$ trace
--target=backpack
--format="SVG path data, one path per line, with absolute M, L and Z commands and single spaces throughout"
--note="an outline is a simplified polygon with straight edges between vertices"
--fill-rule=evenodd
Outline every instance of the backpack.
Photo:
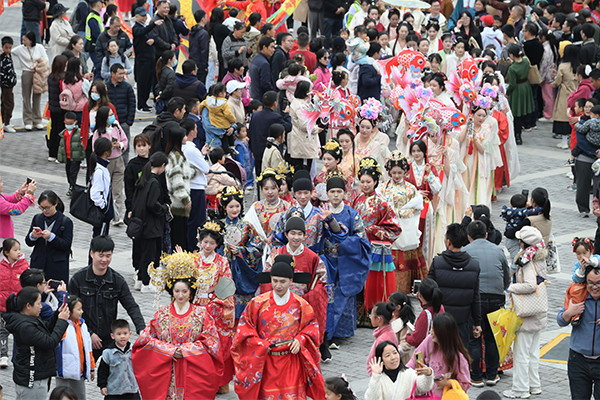
M 88 100 L 86 99 L 82 89 L 82 95 L 76 100 L 70 87 L 77 85 L 81 86 L 83 81 L 80 81 L 71 85 L 61 82 L 61 86 L 63 86 L 63 89 L 60 94 L 59 98 L 59 102 L 61 109 L 68 111 L 83 111 L 83 106 L 79 107 L 83 99 Z M 76 109 L 81 108 L 78 110 Z
M 80 1 L 74 9 L 69 19 L 71 25 L 74 31 L 77 32 L 81 21 L 79 21 L 77 12 L 79 8 L 79 7 L 82 3 L 85 4 L 89 12 L 89 6 L 88 6 L 86 1 Z

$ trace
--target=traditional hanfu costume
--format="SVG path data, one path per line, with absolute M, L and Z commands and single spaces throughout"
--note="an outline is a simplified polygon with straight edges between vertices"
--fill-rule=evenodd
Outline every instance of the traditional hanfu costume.
M 411 294 L 413 282 L 416 278 L 420 280 L 427 278 L 428 269 L 421 247 L 419 226 L 421 211 L 423 207 L 423 197 L 415 186 L 404 179 L 400 183 L 396 183 L 391 179 L 382 187 L 381 192 L 388 204 L 392 206 L 400 221 L 402 228 L 402 233 L 392 246 L 392 255 L 396 270 L 396 290 Z M 389 172 L 395 167 L 399 167 L 406 171 L 410 169 L 408 162 L 400 152 L 396 150 L 391 155 L 386 164 L 386 168 Z
M 317 254 L 322 253 L 322 249 L 323 245 L 322 241 L 324 234 L 324 222 L 318 218 L 320 212 L 318 208 L 312 205 L 310 201 L 307 203 L 306 207 L 302 208 L 295 199 L 293 204 L 289 209 L 289 211 L 281 216 L 275 228 L 271 237 L 271 243 L 274 249 L 284 246 L 288 243 L 287 237 L 285 235 L 285 224 L 290 214 L 296 211 L 303 214 L 306 228 L 305 237 L 303 244 Z
M 388 204 L 382 196 L 374 192 L 366 194 L 362 193 L 353 201 L 353 207 L 360 215 L 364 225 L 367 236 L 371 244 L 371 262 L 370 271 L 365 285 L 364 298 L 364 304 L 359 304 L 359 320 L 362 324 L 362 319 L 367 317 L 368 311 L 378 302 L 387 301 L 388 296 L 396 290 L 395 268 L 391 252 L 391 244 L 400 236 L 401 230 L 398 218 L 392 207 Z M 377 182 L 381 176 L 379 166 L 373 158 L 367 157 L 360 162 L 359 177 L 365 174 L 371 175 Z
M 500 111 L 494 109 L 492 116 L 497 122 L 498 126 L 498 135 L 500 143 L 499 148 L 502 161 L 502 166 L 497 167 L 494 174 L 495 186 L 496 191 L 501 190 L 505 184 L 508 187 L 510 187 L 510 178 L 509 167 L 505 145 L 509 137 L 509 124 L 506 115 Z
M 332 295 L 327 308 L 327 318 L 326 331 L 328 335 L 327 339 L 352 337 L 357 326 L 357 309 L 356 296 L 363 288 L 369 272 L 371 247 L 366 236 L 364 225 L 357 211 L 342 202 L 339 207 L 332 210 L 333 217 L 341 227 L 341 231 L 337 233 L 332 232 L 327 225 L 328 234 L 324 241 L 324 253 L 321 257 L 327 268 L 328 283 L 332 286 Z M 330 177 L 327 182 L 327 188 L 345 188 L 345 184 L 341 177 Z

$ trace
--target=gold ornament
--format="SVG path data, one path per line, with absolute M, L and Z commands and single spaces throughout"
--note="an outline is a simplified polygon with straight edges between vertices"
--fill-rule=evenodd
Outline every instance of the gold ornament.
M 221 230 L 221 226 L 217 223 L 212 221 L 208 221 L 200 228 L 203 230 L 208 230 L 216 232 L 220 234 L 222 229 Z
M 388 159 L 392 161 L 400 161 L 405 158 L 402 152 L 398 150 L 393 150 Z
M 337 150 L 341 147 L 339 143 L 336 141 L 332 139 L 330 139 L 323 148 L 324 150 L 331 151 L 335 151 Z
M 277 180 L 281 180 L 282 178 L 282 176 L 272 168 L 266 168 L 257 179 L 258 182 L 262 182 L 262 180 L 268 176 L 275 176 L 273 177 Z
M 160 289 L 164 290 L 165 286 L 172 290 L 174 280 L 183 279 L 188 279 L 193 280 L 192 288 L 197 289 L 197 280 L 199 275 L 196 263 L 197 253 L 179 252 L 171 254 L 165 254 L 161 257 L 159 270 L 155 268 L 153 262 L 149 265 L 148 270 L 151 280 L 151 284 Z
M 227 186 L 219 193 L 217 194 L 217 198 L 222 199 L 228 197 L 238 196 L 242 196 L 243 198 L 244 193 L 236 186 Z
M 282 176 L 284 176 L 288 174 L 292 174 L 293 175 L 295 171 L 294 167 L 290 165 L 286 162 L 285 161 L 280 163 L 277 169 L 277 173 Z
M 346 179 L 343 174 L 340 170 L 333 170 L 329 172 L 326 177 L 326 181 L 328 181 L 330 179 L 335 177 L 343 179 L 345 182 L 346 180 Z

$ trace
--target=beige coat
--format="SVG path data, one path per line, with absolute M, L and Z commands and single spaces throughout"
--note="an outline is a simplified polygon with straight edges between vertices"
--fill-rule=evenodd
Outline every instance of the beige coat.
M 540 215 L 530 216 L 526 218 L 531 222 L 531 226 L 539 230 L 542 235 L 544 241 L 547 245 L 550 241 L 550 237 L 552 230 L 552 219 L 546 219 L 543 214 L 538 214 Z M 551 218 L 551 213 L 550 216 Z
M 296 9 L 294 10 L 293 17 L 294 20 L 307 23 L 308 21 L 308 15 L 309 11 L 308 0 L 301 0 Z
M 33 78 L 33 94 L 40 94 L 44 93 L 48 91 L 48 83 L 47 79 L 51 71 L 50 66 L 48 62 L 45 58 L 39 58 L 36 62 L 35 68 L 35 72 Z
M 299 99 L 295 98 L 290 105 L 290 114 L 292 121 L 292 130 L 289 135 L 288 140 L 288 152 L 292 158 L 299 159 L 313 159 L 318 158 L 320 144 L 318 136 L 319 127 L 315 124 L 312 130 L 312 135 L 310 140 L 307 129 L 307 120 L 301 115 L 301 110 L 307 106 L 308 102 L 303 99 Z
M 58 19 L 54 19 L 50 27 L 51 46 L 53 58 L 62 53 L 66 49 L 68 44 L 70 40 L 75 34 L 70 24 L 67 20 L 60 18 L 61 19 L 56 18 Z
M 268 167 L 276 170 L 280 168 L 280 166 L 284 165 L 284 160 L 280 151 L 275 145 L 271 145 L 271 147 L 267 147 L 264 152 L 262 160 L 261 173 L 265 171 Z
M 569 94 L 570 94 L 576 90 L 578 85 L 576 77 L 572 70 L 570 63 L 561 63 L 558 68 L 557 74 L 555 80 L 550 84 L 554 88 L 558 88 L 558 91 L 554 105 L 552 119 L 556 121 L 568 122 L 568 107 L 567 102 Z
M 546 278 L 546 259 L 548 256 L 548 249 L 542 249 L 537 252 L 533 260 L 529 262 L 522 267 L 518 267 L 516 274 L 516 279 L 517 283 L 513 283 L 508 287 L 507 291 L 512 294 L 530 294 L 535 292 L 537 284 L 537 275 Z M 529 317 L 522 318 L 523 323 L 519 331 L 528 332 L 533 332 L 540 331 L 547 326 L 547 313 L 545 312 Z M 520 252 L 515 259 L 521 256 L 524 252 Z

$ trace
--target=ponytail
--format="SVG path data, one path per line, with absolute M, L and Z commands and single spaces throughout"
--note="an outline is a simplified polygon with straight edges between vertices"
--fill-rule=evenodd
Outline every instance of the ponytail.
M 393 313 L 395 310 L 395 306 L 391 303 L 379 302 L 374 306 L 373 311 L 374 311 L 376 315 L 382 317 L 385 321 L 386 325 L 389 324 L 393 317 Z
M 419 288 L 419 292 L 425 301 L 428 306 L 432 306 L 436 315 L 440 311 L 443 299 L 443 294 L 439 288 L 437 283 L 433 279 L 427 278 L 423 279 Z
M 47 191 L 42 192 L 38 199 L 38 204 L 41 204 L 41 202 L 46 201 L 50 202 L 52 205 L 56 206 L 57 210 L 64 214 L 65 209 L 65 206 L 63 202 L 54 191 L 50 190 L 45 190 Z
M 92 177 L 97 166 L 97 158 L 101 157 L 105 153 L 111 151 L 112 145 L 111 141 L 104 137 L 100 137 L 93 143 L 94 149 L 90 157 L 88 162 L 87 175 L 87 182 L 89 183 Z
M 13 293 L 9 295 L 6 301 L 6 309 L 7 313 L 12 312 L 22 312 L 25 308 L 27 304 L 33 306 L 37 300 L 41 295 L 37 287 L 25 287 L 17 293 Z
M 414 323 L 416 318 L 410 301 L 407 295 L 400 291 L 398 291 L 391 294 L 388 299 L 389 303 L 394 306 L 394 313 L 400 307 L 401 307 L 398 313 L 398 317 L 402 320 L 405 326 L 409 322 Z

